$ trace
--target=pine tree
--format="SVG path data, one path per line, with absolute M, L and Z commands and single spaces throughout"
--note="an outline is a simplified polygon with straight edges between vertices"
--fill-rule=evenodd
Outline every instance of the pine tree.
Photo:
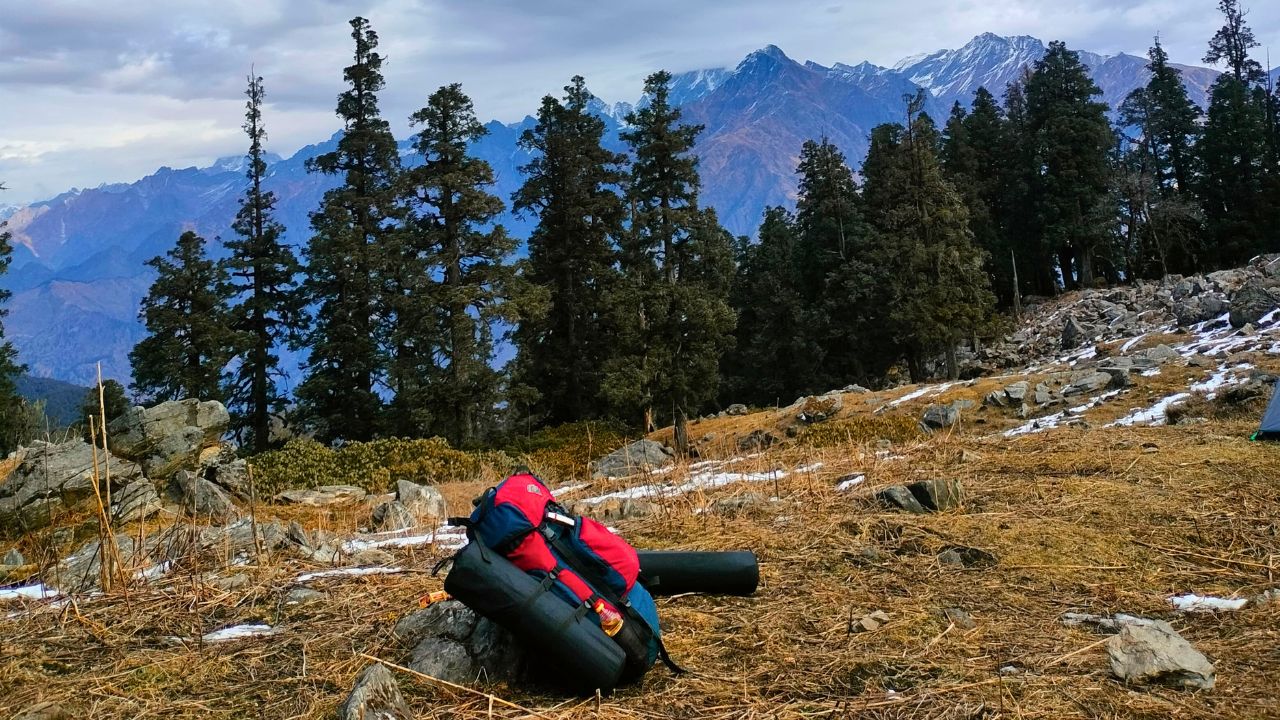
M 1011 84 L 1006 87 L 1000 146 L 1004 154 L 1000 164 L 998 201 L 994 205 L 1001 236 L 1009 252 L 1011 272 L 1015 272 L 1019 282 L 1019 295 L 1025 292 L 1049 296 L 1056 294 L 1060 290 L 1053 247 L 1046 237 L 1036 215 L 1036 189 L 1041 168 L 1033 137 L 1024 89 L 1030 72 Z
M 633 160 L 628 195 L 632 210 L 631 226 L 622 243 L 621 267 L 626 277 L 612 297 L 617 320 L 618 355 L 609 361 L 604 390 L 619 406 L 640 409 L 650 425 L 656 409 L 673 420 L 677 453 L 688 454 L 687 417 L 713 398 L 719 385 L 718 362 L 730 340 L 735 318 L 727 300 L 732 270 L 732 237 L 721 228 L 713 212 L 699 209 L 697 159 L 691 152 L 701 127 L 680 124 L 681 112 L 669 103 L 670 74 L 662 70 L 647 77 L 644 90 L 649 103 L 626 117 L 628 128 L 621 137 L 632 148 Z
M 17 361 L 17 351 L 10 341 L 4 339 L 3 327 L 0 325 L 0 453 L 6 454 L 15 450 L 27 433 L 26 429 L 30 423 L 31 410 L 28 403 L 17 393 L 16 378 L 27 368 Z M 11 234 L 6 228 L 7 223 L 0 221 L 0 278 L 6 273 L 12 260 Z M 0 306 L 12 296 L 9 290 L 0 288 Z M 9 314 L 7 308 L 0 307 L 0 320 Z M 0 191 L 7 188 L 0 182 Z
M 1252 31 L 1244 21 L 1245 12 L 1239 8 L 1238 0 L 1219 0 L 1218 6 L 1224 17 L 1225 23 L 1209 41 L 1209 47 L 1203 59 L 1207 63 L 1212 64 L 1225 63 L 1236 81 L 1249 85 L 1261 81 L 1263 76 L 1261 65 L 1254 59 L 1249 56 L 1249 50 L 1259 46 Z
M 939 157 L 940 137 L 931 119 L 921 111 L 925 98 L 923 92 L 908 100 L 906 125 L 876 128 L 871 135 L 877 157 L 867 156 L 874 172 L 865 175 L 868 196 L 876 201 L 868 204 L 869 216 L 875 228 L 876 253 L 885 271 L 880 300 L 894 329 L 896 345 L 903 350 L 913 381 L 924 379 L 924 360 L 940 352 L 945 354 L 948 376 L 955 379 L 958 373 L 955 349 L 959 343 L 977 333 L 989 321 L 994 302 L 983 266 L 983 252 L 973 246 L 965 204 L 953 186 L 944 177 Z
M 513 211 L 538 218 L 538 223 L 528 239 L 528 262 L 522 280 L 541 295 L 538 310 L 523 317 L 515 336 L 518 351 L 516 376 L 519 383 L 538 392 L 532 413 L 543 422 L 554 424 L 601 417 L 605 409 L 601 391 L 601 369 L 613 346 L 606 325 L 606 294 L 616 278 L 616 240 L 621 236 L 625 207 L 616 190 L 624 181 L 626 157 L 603 148 L 604 122 L 588 111 L 592 97 L 581 76 L 575 76 L 565 90 L 563 102 L 550 96 L 544 97 L 535 126 L 522 132 L 520 147 L 535 154 L 532 160 L 521 168 L 527 179 L 513 197 Z
M 1013 276 L 1010 252 L 997 220 L 1000 198 L 1002 165 L 1005 160 L 1001 139 L 1002 112 L 993 96 L 983 87 L 976 90 L 972 113 L 967 113 L 959 103 L 955 104 L 944 130 L 942 158 L 945 177 L 960 193 L 968 210 L 970 230 L 977 246 L 982 249 L 987 260 L 986 269 L 1001 304 L 1007 307 L 1013 305 Z
M 423 128 L 414 136 L 413 147 L 425 162 L 405 173 L 409 216 L 399 261 L 417 277 L 422 290 L 408 285 L 409 292 L 396 303 L 398 318 L 392 341 L 396 349 L 412 345 L 412 353 L 397 354 L 393 367 L 398 404 L 408 399 L 409 416 L 429 421 L 427 428 L 449 439 L 456 446 L 470 446 L 487 435 L 498 398 L 500 376 L 491 366 L 497 321 L 507 318 L 511 267 L 509 260 L 516 244 L 494 220 L 506 209 L 501 199 L 487 191 L 495 182 L 489 163 L 468 155 L 468 146 L 488 133 L 475 116 L 472 103 L 457 83 L 440 88 L 430 96 L 425 106 L 411 117 L 412 124 Z M 416 375 L 411 379 L 401 376 L 406 369 Z M 413 361 L 408 369 L 401 361 L 411 357 Z
M 204 239 L 190 230 L 181 235 L 175 247 L 163 256 L 158 256 L 145 263 L 158 273 L 141 305 L 148 336 L 138 343 L 129 354 L 134 377 L 133 388 L 141 400 L 153 402 L 191 398 L 226 401 L 222 376 L 234 350 L 235 336 L 228 322 L 229 281 L 225 268 L 206 257 Z
M 103 382 L 101 397 L 96 386 L 89 389 L 85 394 L 80 407 L 78 418 L 82 426 L 83 436 L 86 441 L 91 441 L 91 433 L 85 419 L 91 416 L 101 419 L 102 410 L 105 406 L 105 422 L 109 423 L 122 415 L 132 407 L 123 385 L 115 379 L 108 379 Z
M 231 309 L 229 323 L 237 335 L 237 351 L 239 358 L 228 387 L 228 398 L 233 411 L 233 428 L 243 435 L 242 444 L 256 453 L 268 449 L 271 413 L 283 411 L 288 399 L 276 382 L 282 377 L 275 348 L 286 341 L 294 340 L 303 320 L 301 299 L 295 280 L 300 268 L 292 250 L 281 243 L 284 227 L 273 218 L 276 200 L 274 193 L 262 189 L 267 170 L 263 144 L 266 134 L 261 111 L 264 95 L 262 77 L 249 76 L 244 129 L 250 141 L 246 176 L 249 182 L 232 227 L 238 238 L 225 243 L 231 255 L 227 263 L 232 290 L 239 302 Z
M 1109 176 L 1109 155 L 1113 145 L 1113 136 L 1105 104 L 1092 100 L 1101 93 L 1074 51 L 1068 50 L 1063 42 L 1051 42 L 1045 56 L 1037 62 L 1026 86 L 1028 128 L 1040 169 L 1035 182 L 1036 211 L 1042 236 L 1056 252 L 1064 278 L 1071 286 L 1089 286 L 1093 284 L 1095 252 L 1106 240 L 1106 227 L 1100 222 L 1108 199 Z
M 355 47 L 354 61 L 343 73 L 350 87 L 338 97 L 337 114 L 344 120 L 344 132 L 335 150 L 308 161 L 308 170 L 342 177 L 343 184 L 325 194 L 320 209 L 311 215 L 313 234 L 308 249 L 304 296 L 317 307 L 315 322 L 298 344 L 309 349 L 306 375 L 296 392 L 301 419 L 312 426 L 318 439 L 327 442 L 337 439 L 368 440 L 379 432 L 384 422 L 379 384 L 385 382 L 385 362 L 380 352 L 378 319 L 382 298 L 382 245 L 395 226 L 393 185 L 399 170 L 398 150 L 388 124 L 379 114 L 377 94 L 384 86 L 381 56 L 376 52 L 378 37 L 363 17 L 351 20 Z

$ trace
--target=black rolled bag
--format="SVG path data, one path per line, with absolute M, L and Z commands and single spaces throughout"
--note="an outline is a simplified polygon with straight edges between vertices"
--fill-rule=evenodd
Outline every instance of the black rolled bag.
M 748 596 L 756 591 L 759 580 L 759 567 L 754 553 L 746 551 L 712 552 L 678 551 L 642 551 L 638 552 L 640 568 L 640 581 L 651 594 L 666 596 L 690 592 Z
M 587 614 L 591 609 L 585 605 L 573 607 L 551 592 L 552 580 L 538 580 L 480 542 L 471 542 L 453 558 L 453 565 L 444 582 L 445 591 L 476 612 L 512 632 L 535 657 L 542 658 L 556 669 L 555 675 L 568 690 L 582 694 L 592 694 L 597 688 L 607 692 L 617 686 L 622 676 L 626 659 L 624 651 Z

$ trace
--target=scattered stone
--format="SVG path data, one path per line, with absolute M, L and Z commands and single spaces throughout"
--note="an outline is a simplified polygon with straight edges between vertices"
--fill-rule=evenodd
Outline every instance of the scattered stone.
M 767 431 L 760 429 L 753 431 L 745 437 L 739 439 L 737 445 L 739 450 L 745 452 L 760 452 L 776 444 L 779 440 L 775 435 Z
M 905 486 L 891 486 L 878 492 L 876 497 L 890 507 L 903 510 L 915 514 L 924 514 L 928 512 L 910 491 Z
M 20 530 L 29 531 L 48 526 L 55 511 L 72 506 L 93 495 L 94 449 L 88 442 L 78 439 L 56 444 L 38 441 L 14 454 L 19 463 L 7 478 L 0 478 L 0 526 L 13 526 Z M 142 478 L 142 470 L 137 464 L 112 456 L 109 460 L 112 483 L 116 488 Z M 97 457 L 99 472 L 105 477 L 106 458 Z
M 1215 683 L 1215 671 L 1212 664 L 1164 621 L 1153 621 L 1147 624 L 1126 624 L 1106 643 L 1113 674 L 1127 683 L 1155 683 L 1190 689 L 1211 690 Z
M 806 423 L 815 423 L 824 421 L 833 417 L 839 413 L 843 406 L 843 399 L 838 393 L 819 396 L 809 396 L 804 400 L 796 417 L 800 421 Z
M 574 514 L 588 516 L 601 521 L 615 521 L 646 517 L 653 515 L 657 510 L 657 506 L 651 501 L 641 498 L 611 498 L 603 501 L 589 503 L 580 501 L 572 504 L 570 508 Z
M 1098 391 L 1112 384 L 1112 375 L 1105 372 L 1093 371 L 1085 373 L 1062 390 L 1063 396 L 1070 396 Z
M 976 548 L 961 546 L 954 546 L 943 551 L 938 557 L 939 563 L 946 566 L 973 568 L 980 568 L 991 567 L 997 564 L 998 560 L 994 553 Z
M 1141 356 L 1160 365 L 1179 359 L 1181 357 L 1177 351 L 1165 344 L 1161 344 L 1143 351 Z
M 10 548 L 0 560 L 0 565 L 12 567 L 18 567 L 26 564 L 25 558 L 17 548 Z
M 386 567 L 391 565 L 395 562 L 395 558 L 389 552 L 375 548 L 361 550 L 350 557 L 351 564 L 361 567 Z
M 418 484 L 405 480 L 397 480 L 396 499 L 415 516 L 420 519 L 431 518 L 441 522 L 448 517 L 447 506 L 445 499 L 438 489 L 431 486 Z
M 725 411 L 728 416 L 743 416 L 748 414 L 748 409 L 746 405 L 739 403 L 733 403 Z
M 413 720 L 414 716 L 404 699 L 396 681 L 387 668 L 380 663 L 369 666 L 357 680 L 350 695 L 338 710 L 339 720 Z
M 1061 349 L 1066 350 L 1073 349 L 1081 345 L 1089 334 L 1088 330 L 1077 321 L 1073 314 L 1067 317 L 1063 327 L 1061 338 Z
M 207 518 L 215 522 L 225 522 L 238 516 L 237 510 L 224 489 L 186 470 L 180 470 L 174 475 L 173 484 L 183 510 L 191 516 L 199 518 Z
M 373 510 L 372 519 L 376 529 L 383 532 L 402 530 L 415 527 L 417 523 L 417 518 L 404 504 L 396 500 L 380 504 Z
M 212 579 L 206 583 L 210 586 L 225 591 L 236 590 L 247 586 L 250 582 L 250 577 L 245 573 L 238 573 L 225 577 Z
M 221 402 L 187 399 L 179 401 L 168 401 L 150 408 L 134 407 L 110 423 L 108 427 L 109 443 L 113 453 L 140 463 L 148 477 L 165 479 L 178 469 L 196 470 L 201 451 L 216 446 L 229 424 L 229 414 Z
M 1230 304 L 1230 323 L 1232 327 L 1241 328 L 1249 324 L 1255 324 L 1265 315 L 1280 306 L 1280 292 L 1274 280 L 1265 280 L 1254 278 L 1245 283 L 1232 298 Z
M 854 621 L 850 625 L 849 631 L 852 633 L 871 632 L 877 630 L 883 625 L 888 623 L 891 620 L 887 613 L 877 610 Z
M 923 416 L 922 421 L 926 428 L 934 430 L 938 430 L 950 427 L 955 425 L 959 422 L 960 416 L 960 411 L 955 407 L 951 405 L 934 405 L 927 408 Z
M 716 514 L 733 515 L 763 503 L 765 499 L 760 495 L 753 492 L 740 495 L 718 499 L 711 504 L 710 511 Z
M 152 482 L 146 479 L 140 479 L 129 484 L 114 493 L 112 513 L 116 523 L 126 523 L 147 518 L 159 512 L 162 508 L 161 499 Z
M 970 630 L 976 628 L 977 624 L 972 617 L 970 613 L 960 608 L 946 608 L 942 612 L 949 622 L 964 630 Z
M 71 720 L 72 715 L 61 706 L 55 702 L 42 702 L 27 708 L 14 716 L 14 720 Z
M 292 606 L 305 605 L 325 601 L 329 597 L 327 593 L 303 587 L 292 588 L 285 596 L 284 604 L 288 606 Z
M 1019 404 L 1025 400 L 1029 387 L 1029 381 L 1019 381 L 1004 388 L 1004 394 L 1012 401 Z
M 292 489 L 279 493 L 276 497 L 277 501 L 288 503 L 312 506 L 324 506 L 349 504 L 362 500 L 368 493 L 360 487 L 341 485 L 319 486 L 314 489 Z
M 675 463 L 674 451 L 664 445 L 647 439 L 643 439 L 632 443 L 609 454 L 595 462 L 593 468 L 593 476 L 601 478 L 609 478 L 624 477 L 648 470 L 666 467 Z
M 1051 391 L 1047 385 L 1043 383 L 1039 383 L 1035 386 L 1034 393 L 1034 400 L 1037 405 L 1044 405 L 1048 403 L 1053 399 L 1052 396 Z
M 906 488 L 926 510 L 936 512 L 957 508 L 963 502 L 963 490 L 959 481 L 952 479 L 933 479 L 909 484 Z

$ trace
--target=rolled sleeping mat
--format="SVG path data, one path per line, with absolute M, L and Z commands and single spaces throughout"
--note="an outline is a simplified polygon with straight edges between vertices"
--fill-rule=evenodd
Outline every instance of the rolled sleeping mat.
M 547 665 L 556 668 L 555 679 L 568 690 L 584 694 L 612 690 L 619 682 L 625 663 L 625 653 L 587 614 L 589 610 L 586 605 L 574 607 L 552 592 L 550 581 L 540 581 L 516 567 L 503 556 L 484 547 L 481 542 L 472 542 L 455 557 L 444 584 L 444 590 L 478 614 L 509 630 L 527 649 L 532 657 L 546 660 Z
M 671 595 L 689 592 L 700 592 L 712 594 L 751 595 L 757 588 L 759 580 L 759 567 L 754 553 L 746 551 L 707 552 L 689 551 L 639 551 L 640 581 L 653 595 Z

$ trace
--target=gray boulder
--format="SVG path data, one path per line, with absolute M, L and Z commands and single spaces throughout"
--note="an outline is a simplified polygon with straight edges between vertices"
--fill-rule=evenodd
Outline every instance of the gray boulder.
M 1113 674 L 1127 683 L 1159 683 L 1187 689 L 1211 690 L 1215 683 L 1215 670 L 1212 664 L 1164 621 L 1151 621 L 1144 624 L 1123 624 L 1116 635 L 1108 640 L 1107 647 Z
M 174 476 L 172 487 L 184 511 L 195 518 L 207 518 L 213 522 L 221 523 L 238 517 L 238 511 L 225 490 L 194 473 L 179 469 Z
M 953 509 L 960 506 L 963 501 L 963 489 L 959 480 L 949 479 L 934 479 L 912 483 L 906 489 L 913 495 L 926 510 L 937 512 Z
M 934 405 L 927 408 L 923 416 L 922 421 L 927 428 L 935 430 L 947 428 L 955 425 L 959 422 L 960 416 L 960 411 L 952 405 Z
M 394 634 L 403 645 L 413 647 L 409 668 L 447 681 L 466 684 L 484 676 L 491 680 L 515 677 L 523 666 L 523 652 L 509 632 L 486 619 L 480 618 L 456 600 L 435 603 L 400 620 L 395 627 Z
M 372 515 L 374 526 L 380 531 L 384 532 L 402 530 L 417 526 L 417 518 L 405 505 L 397 500 L 382 503 L 374 509 Z
M 1230 304 L 1230 323 L 1232 327 L 1239 328 L 1249 324 L 1255 324 L 1265 315 L 1280 306 L 1280 288 L 1276 287 L 1275 281 L 1266 281 L 1254 278 L 1248 281 L 1232 298 Z
M 14 567 L 18 567 L 26 564 L 25 556 L 15 548 L 10 548 L 0 560 L 0 566 Z
M 748 414 L 748 409 L 746 405 L 739 403 L 735 403 L 727 407 L 725 413 L 730 416 L 743 416 Z
M 405 480 L 398 480 L 396 494 L 397 500 L 417 518 L 433 518 L 442 522 L 448 516 L 446 502 L 443 496 L 437 488 L 431 486 L 421 485 Z
M 1053 399 L 1051 390 L 1045 383 L 1038 383 L 1034 389 L 1034 400 L 1037 405 L 1044 405 L 1048 403 Z
M 924 514 L 928 512 L 925 508 L 905 486 L 891 486 L 878 492 L 876 497 L 883 503 L 889 507 L 903 510 L 915 514 Z
M 140 463 L 148 477 L 163 479 L 180 469 L 197 469 L 202 450 L 216 446 L 229 425 L 229 414 L 221 402 L 189 399 L 162 403 L 151 408 L 134 407 L 108 425 L 109 444 L 113 452 L 123 457 Z
M 1135 360 L 1144 359 L 1153 362 L 1158 365 L 1162 365 L 1182 358 L 1177 351 L 1165 344 L 1161 344 L 1143 351 Z
M 77 439 L 57 444 L 39 442 L 18 451 L 19 463 L 6 479 L 0 480 L 0 526 L 14 526 L 28 531 L 46 526 L 56 510 L 70 506 L 93 495 L 94 449 L 89 443 Z M 99 450 L 97 459 L 99 476 L 104 479 L 109 472 L 113 489 L 142 478 L 142 469 L 136 464 L 113 456 L 109 458 Z
M 623 477 L 647 470 L 665 467 L 673 464 L 675 460 L 673 451 L 662 444 L 646 439 L 642 439 L 617 450 L 596 461 L 593 467 L 594 477 L 610 478 Z
M 200 473 L 204 478 L 222 487 L 234 496 L 243 500 L 251 499 L 248 464 L 245 459 L 236 457 L 233 449 L 228 446 L 224 446 L 213 460 L 202 467 Z
M 363 489 L 355 486 L 339 485 L 317 487 L 313 489 L 295 489 L 287 490 L 278 494 L 275 499 L 279 502 L 312 506 L 324 506 L 349 504 L 363 500 L 368 493 Z
M 1029 388 L 1029 381 L 1019 381 L 1004 388 L 1004 392 L 1008 399 L 1016 403 L 1022 403 L 1026 398 Z
M 1112 383 L 1112 375 L 1099 371 L 1083 373 L 1062 390 L 1063 396 L 1070 396 L 1098 391 L 1106 387 Z
M 1190 298 L 1175 303 L 1173 307 L 1173 313 L 1179 326 L 1187 326 L 1216 319 L 1228 311 L 1229 306 L 1225 298 L 1218 294 L 1208 294 Z
M 1061 337 L 1061 347 L 1064 351 L 1076 348 L 1085 342 L 1091 334 L 1090 330 L 1076 320 L 1075 316 L 1068 316 L 1065 320 Z
M 434 603 L 423 609 L 410 613 L 397 622 L 393 630 L 394 635 L 405 647 L 413 647 L 428 637 L 442 637 L 461 642 L 467 640 L 473 632 L 479 619 L 474 612 L 458 601 L 449 600 Z
M 129 484 L 114 494 L 112 512 L 116 523 L 125 523 L 143 519 L 155 514 L 162 509 L 161 499 L 152 482 L 146 479 L 140 479 Z
M 414 716 L 404 699 L 396 681 L 389 670 L 381 664 L 373 664 L 366 669 L 357 680 L 349 696 L 338 709 L 338 720 L 413 720 Z
M 740 451 L 747 452 L 758 452 L 769 448 L 779 441 L 777 436 L 769 432 L 762 429 L 757 429 L 738 440 L 737 446 Z

